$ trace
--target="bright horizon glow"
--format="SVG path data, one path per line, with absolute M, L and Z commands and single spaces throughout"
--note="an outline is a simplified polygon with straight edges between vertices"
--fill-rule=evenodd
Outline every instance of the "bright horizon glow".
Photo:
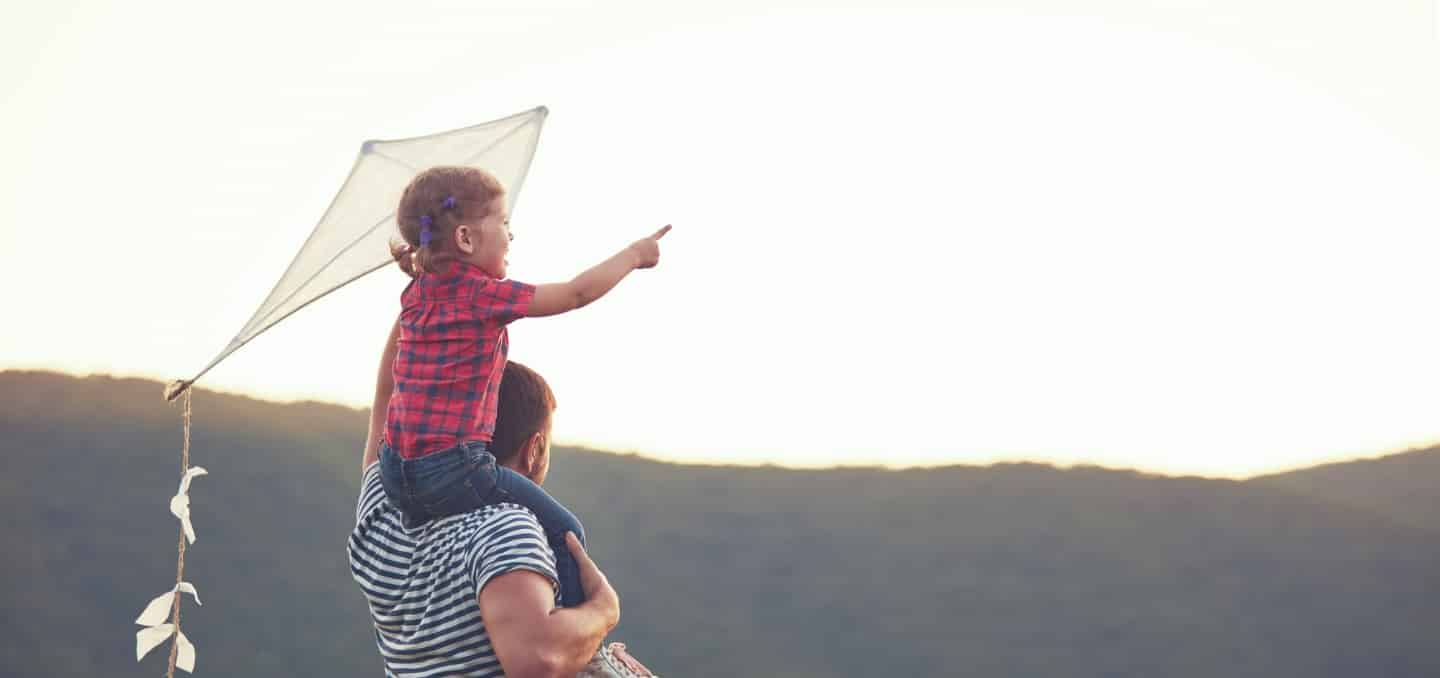
M 1096 466 L 1112 470 L 1132 470 L 1169 476 L 1197 476 L 1242 480 L 1258 476 L 1297 470 L 1333 463 L 1369 460 L 1440 445 L 1440 438 L 1421 439 L 1384 448 L 1343 452 L 1327 457 L 1319 457 L 1284 466 L 1258 467 L 1242 472 L 1207 472 L 1102 462 L 1099 455 L 1046 456 L 1042 454 L 998 454 L 990 456 L 979 454 L 958 455 L 948 460 L 910 462 L 860 456 L 844 461 L 814 461 L 787 459 L 781 450 L 769 455 L 763 451 L 746 455 L 688 456 L 667 455 L 644 449 L 605 445 L 581 439 L 566 438 L 562 435 L 552 441 L 554 446 L 578 448 L 623 455 L 631 455 L 667 463 L 750 467 L 765 466 L 795 469 L 882 468 L 893 470 L 955 466 L 985 466 L 1009 463 L 1039 463 L 1064 468 Z M 306 396 L 270 397 L 247 391 L 229 390 L 207 385 L 203 379 L 196 389 L 221 394 L 247 397 L 278 404 L 315 402 L 368 412 L 369 404 Z M 2 370 L 41 370 L 80 378 L 97 377 L 152 380 L 162 384 L 172 380 L 151 374 L 71 371 L 59 365 L 36 365 L 7 367 Z
M 1434 311 L 1438 163 L 1435 8 L 1426 2 L 1349 9 L 1266 2 L 1160 9 L 1114 0 L 1078 16 L 1064 3 L 1030 0 L 1007 12 L 978 8 L 844 9 L 743 4 L 687 11 L 664 5 L 414 9 L 398 24 L 384 5 L 265 6 L 223 18 L 176 2 L 121 9 L 94 2 L 38 8 L 1 29 L 12 52 L 0 71 L 16 160 L 5 165 L 0 240 L 8 253 L 74 238 L 72 275 L 56 276 L 51 256 L 17 257 L 4 271 L 7 316 L 26 320 L 0 337 L 0 366 L 171 379 L 191 376 L 241 328 L 315 224 L 364 139 L 402 137 L 468 125 L 545 103 L 552 112 L 516 213 L 511 275 L 533 283 L 564 279 L 663 223 L 674 223 L 659 270 L 636 273 L 609 297 L 575 314 L 514 324 L 511 357 L 537 368 L 558 392 L 557 440 L 682 462 L 913 466 L 1020 460 L 1236 477 L 1440 443 L 1440 321 Z M 404 276 L 388 269 L 339 291 L 270 330 L 207 374 L 200 387 L 279 400 L 316 399 L 367 408 L 379 352 Z

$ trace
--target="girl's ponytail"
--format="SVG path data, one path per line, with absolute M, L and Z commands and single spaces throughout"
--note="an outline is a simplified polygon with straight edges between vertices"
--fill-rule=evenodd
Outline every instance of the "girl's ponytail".
M 412 278 L 417 276 L 416 258 L 418 252 L 407 243 L 391 241 L 390 246 L 391 256 L 405 274 Z

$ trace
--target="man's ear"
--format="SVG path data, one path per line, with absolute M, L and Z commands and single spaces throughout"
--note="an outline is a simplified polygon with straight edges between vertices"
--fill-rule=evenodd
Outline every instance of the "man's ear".
M 454 234 L 454 241 L 462 253 L 467 254 L 473 254 L 479 243 L 479 239 L 480 233 L 479 229 L 468 224 L 462 223 L 456 226 Z
M 533 476 L 541 468 L 543 461 L 542 457 L 545 447 L 544 435 L 540 432 L 535 432 L 527 439 L 522 449 L 523 461 L 527 477 Z

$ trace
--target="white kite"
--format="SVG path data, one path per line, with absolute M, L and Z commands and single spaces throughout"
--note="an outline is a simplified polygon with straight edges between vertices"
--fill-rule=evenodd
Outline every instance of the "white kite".
M 172 678 L 176 667 L 193 672 L 196 648 L 180 630 L 177 594 L 188 591 L 200 604 L 194 586 L 183 581 L 185 545 L 196 540 L 190 517 L 189 492 L 190 480 L 207 472 L 201 467 L 189 467 L 190 386 L 220 362 L 260 334 L 312 302 L 392 262 L 388 243 L 399 234 L 395 215 L 401 195 L 412 178 L 429 167 L 442 165 L 475 167 L 489 172 L 504 185 L 508 210 L 513 213 L 549 110 L 542 106 L 518 114 L 456 130 L 402 139 L 365 141 L 348 177 L 304 244 L 264 301 L 232 340 L 192 378 L 171 383 L 165 390 L 166 401 L 184 395 L 184 429 L 180 489 L 170 502 L 171 513 L 181 521 L 176 587 L 151 601 L 136 621 L 145 627 L 136 634 L 137 661 L 168 638 L 175 638 L 168 675 Z M 165 610 L 172 610 L 170 622 L 165 623 Z
M 345 285 L 392 262 L 387 243 L 399 233 L 394 215 L 404 188 L 416 174 L 435 165 L 466 165 L 486 170 L 504 185 L 507 206 L 512 216 L 549 110 L 542 106 L 517 114 L 457 130 L 404 139 L 367 141 L 362 144 L 359 156 L 337 195 L 281 278 L 247 323 L 222 351 L 192 378 L 169 385 L 165 398 L 170 401 L 237 349 L 301 308 Z

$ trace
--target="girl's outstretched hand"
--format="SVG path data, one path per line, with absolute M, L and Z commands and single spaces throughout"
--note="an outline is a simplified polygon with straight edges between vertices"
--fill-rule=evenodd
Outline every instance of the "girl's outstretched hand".
M 667 225 L 654 233 L 631 244 L 630 249 L 636 256 L 636 263 L 635 268 L 640 269 L 654 268 L 658 263 L 660 255 L 659 240 L 672 229 L 672 225 Z

